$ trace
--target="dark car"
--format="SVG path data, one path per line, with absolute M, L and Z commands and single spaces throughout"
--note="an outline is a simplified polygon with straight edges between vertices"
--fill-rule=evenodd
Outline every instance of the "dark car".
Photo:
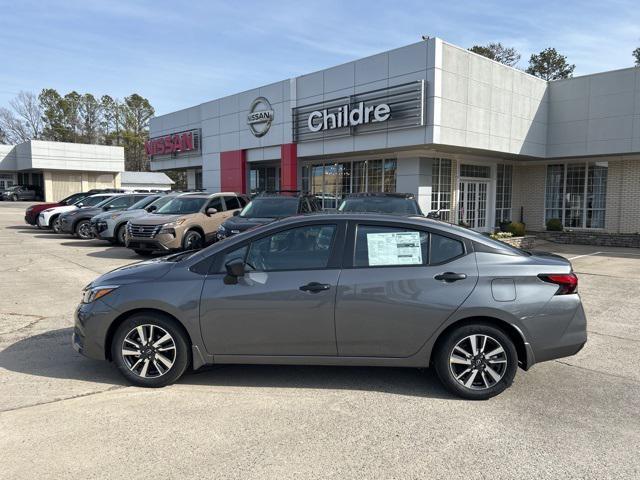
M 220 226 L 216 235 L 218 241 L 228 237 L 271 222 L 275 220 L 295 215 L 316 212 L 321 210 L 321 206 L 316 198 L 310 195 L 301 195 L 288 192 L 282 193 L 262 193 L 253 198 L 250 203 L 243 208 L 238 214 L 227 220 Z
M 338 207 L 338 211 L 344 213 L 378 213 L 398 215 L 423 215 L 421 210 L 413 194 L 403 193 L 354 193 L 346 196 Z
M 90 221 L 92 217 L 100 213 L 108 211 L 117 211 L 122 210 L 131 206 L 138 201 L 148 196 L 148 193 L 130 194 L 115 195 L 100 203 L 93 207 L 84 207 L 63 213 L 59 216 L 60 233 L 74 234 L 81 239 L 88 239 L 93 238 L 93 234 Z
M 3 200 L 15 201 L 22 200 L 36 200 L 42 197 L 41 195 L 42 191 L 40 187 L 31 185 L 15 185 L 10 187 L 3 191 L 0 195 L 0 199 Z
M 187 369 L 215 363 L 390 366 L 421 368 L 433 366 L 444 385 L 455 394 L 470 399 L 487 399 L 511 386 L 519 366 L 526 371 L 536 363 L 576 354 L 587 341 L 586 318 L 577 290 L 578 280 L 568 260 L 552 254 L 525 252 L 472 231 L 425 218 L 369 214 L 326 214 L 289 217 L 224 240 L 197 252 L 185 252 L 124 267 L 101 276 L 84 289 L 82 302 L 76 310 L 72 345 L 89 358 L 113 360 L 127 380 L 139 386 L 158 387 L 175 382 Z

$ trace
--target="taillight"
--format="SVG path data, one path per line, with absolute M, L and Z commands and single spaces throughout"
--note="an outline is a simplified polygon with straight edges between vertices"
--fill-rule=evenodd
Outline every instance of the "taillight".
M 543 274 L 537 275 L 540 279 L 548 283 L 552 283 L 558 285 L 559 289 L 557 290 L 556 295 L 572 294 L 577 292 L 578 282 L 578 277 L 573 273 L 568 274 Z

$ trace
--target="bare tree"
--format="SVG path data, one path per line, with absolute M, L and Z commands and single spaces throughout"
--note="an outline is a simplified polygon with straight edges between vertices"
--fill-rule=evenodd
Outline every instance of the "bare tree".
M 3 133 L 4 141 L 9 144 L 15 144 L 24 142 L 30 139 L 27 128 L 23 122 L 18 118 L 14 112 L 4 107 L 0 107 L 0 129 Z
M 12 109 L 0 108 L 0 129 L 4 132 L 5 140 L 9 143 L 19 143 L 27 141 L 31 139 L 37 139 L 41 138 L 43 129 L 43 112 L 38 98 L 34 93 L 22 91 L 8 103 Z

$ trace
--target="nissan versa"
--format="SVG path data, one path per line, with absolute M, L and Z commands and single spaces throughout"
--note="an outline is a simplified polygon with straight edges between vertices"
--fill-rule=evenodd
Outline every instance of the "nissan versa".
M 421 367 L 433 366 L 446 389 L 466 399 L 488 399 L 512 385 L 518 366 L 527 371 L 535 363 L 576 354 L 587 341 L 585 316 L 577 289 L 578 281 L 568 260 L 552 254 L 521 251 L 466 229 L 425 218 L 346 213 L 298 216 L 270 223 L 195 252 L 185 252 L 124 267 L 103 275 L 86 287 L 76 314 L 72 345 L 81 353 L 91 358 L 112 360 L 129 381 L 140 386 L 159 387 L 175 382 L 188 368 L 196 369 L 207 364 L 236 363 Z

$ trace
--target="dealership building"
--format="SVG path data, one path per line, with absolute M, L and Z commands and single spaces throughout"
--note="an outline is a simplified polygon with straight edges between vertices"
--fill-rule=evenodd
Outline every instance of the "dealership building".
M 38 187 L 42 192 L 45 201 L 57 201 L 74 193 L 100 188 L 114 188 L 128 190 L 170 190 L 174 182 L 165 174 L 157 172 L 124 172 L 124 147 L 31 140 L 17 145 L 0 145 L 0 191 L 14 185 L 29 185 Z
M 480 231 L 490 231 L 503 220 L 524 221 L 528 230 L 541 231 L 549 219 L 558 218 L 567 229 L 619 234 L 640 232 L 640 68 L 631 68 L 548 82 L 435 38 L 309 74 L 285 80 L 153 118 L 146 148 L 154 171 L 186 169 L 190 187 L 250 193 L 268 190 L 299 190 L 319 195 L 326 207 L 334 207 L 339 199 L 351 192 L 407 192 L 415 194 L 424 212 L 438 211 L 451 222 L 461 222 Z

